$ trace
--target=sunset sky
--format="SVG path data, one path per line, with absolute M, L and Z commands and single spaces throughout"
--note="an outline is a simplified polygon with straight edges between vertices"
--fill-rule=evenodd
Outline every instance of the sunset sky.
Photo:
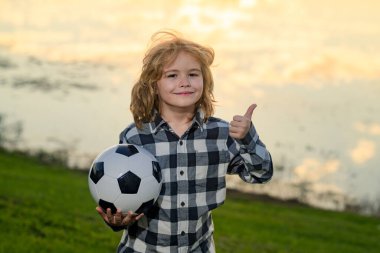
M 23 121 L 25 138 L 28 147 L 49 147 L 57 145 L 75 146 L 73 157 L 89 157 L 114 141 L 120 130 L 132 119 L 128 111 L 130 88 L 139 73 L 143 56 L 152 34 L 161 29 L 175 29 L 185 36 L 214 48 L 216 53 L 213 69 L 216 86 L 217 115 L 228 120 L 235 114 L 244 112 L 252 101 L 259 105 L 254 115 L 254 122 L 278 165 L 282 165 L 287 169 L 277 175 L 289 183 L 312 182 L 316 191 L 327 189 L 334 192 L 344 192 L 353 188 L 361 197 L 369 193 L 374 198 L 380 194 L 380 188 L 372 175 L 379 177 L 380 147 L 380 84 L 380 0 L 336 0 L 281 0 L 202 1 L 98 0 L 0 0 L 0 113 L 7 115 L 9 121 Z M 94 145 L 91 140 L 97 131 L 80 132 L 80 128 L 93 128 L 96 117 L 108 119 L 95 124 L 103 134 Z M 42 124 L 48 118 L 58 124 Z M 41 87 L 49 88 L 49 92 L 41 92 Z M 57 111 L 62 111 L 64 116 L 58 117 Z M 89 91 L 78 92 L 78 87 Z M 64 125 L 68 121 L 76 123 Z
M 105 0 L 89 1 L 76 1 L 2 0 L 0 4 L 0 45 L 10 47 L 13 52 L 34 54 L 52 60 L 77 60 L 86 59 L 116 61 L 122 61 L 121 57 L 133 52 L 142 54 L 152 33 L 163 28 L 172 28 L 216 48 L 220 54 L 236 49 L 265 51 L 276 56 L 276 63 L 288 66 L 281 71 L 281 77 L 290 80 L 304 81 L 310 74 L 314 77 L 352 78 L 353 76 L 378 77 L 379 61 L 379 30 L 380 18 L 377 12 L 380 8 L 380 2 L 375 0 L 356 1 L 300 0 L 279 1 L 275 0 L 207 1 L 138 1 L 114 0 L 110 2 Z M 266 71 L 257 77 L 275 81 L 271 71 L 277 71 L 273 66 L 263 66 Z

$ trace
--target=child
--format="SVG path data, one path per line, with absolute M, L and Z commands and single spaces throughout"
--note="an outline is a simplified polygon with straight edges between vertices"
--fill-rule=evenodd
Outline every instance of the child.
M 250 183 L 264 183 L 272 177 L 273 169 L 271 157 L 258 135 L 251 121 L 252 114 L 257 105 L 252 104 L 243 116 L 238 115 L 229 123 L 212 116 L 214 111 L 213 80 L 210 67 L 214 59 L 214 53 L 212 49 L 182 38 L 174 33 L 160 32 L 154 35 L 154 43 L 147 52 L 143 61 L 142 73 L 133 88 L 130 107 L 134 118 L 134 123 L 127 127 L 120 135 L 120 143 L 129 143 L 142 146 L 153 154 L 160 163 L 163 179 L 162 188 L 155 207 L 144 214 L 137 215 L 130 212 L 123 215 L 119 209 L 114 215 L 109 208 L 105 214 L 99 206 L 96 210 L 114 231 L 125 230 L 118 248 L 118 252 L 215 252 L 213 237 L 213 223 L 211 215 L 212 210 L 223 204 L 226 194 L 225 174 L 236 174 L 244 181 Z

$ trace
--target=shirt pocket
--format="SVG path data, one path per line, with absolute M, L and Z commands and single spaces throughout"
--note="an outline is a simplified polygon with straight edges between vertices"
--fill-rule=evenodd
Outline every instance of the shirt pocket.
M 222 165 L 228 163 L 229 158 L 227 150 L 196 150 L 195 157 L 196 155 L 196 165 L 199 166 L 215 166 Z
M 204 152 L 198 151 L 196 157 L 197 166 L 196 167 L 196 176 L 195 174 L 196 181 L 196 192 L 205 192 L 216 191 L 225 187 L 225 175 L 227 170 L 228 164 L 228 150 L 218 150 L 212 151 L 208 150 L 210 151 Z

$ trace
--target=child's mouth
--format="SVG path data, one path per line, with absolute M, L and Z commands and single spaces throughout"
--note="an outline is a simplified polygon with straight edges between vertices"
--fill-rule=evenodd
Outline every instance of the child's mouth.
M 193 94 L 193 92 L 181 92 L 177 93 L 174 94 L 178 95 L 185 96 Z

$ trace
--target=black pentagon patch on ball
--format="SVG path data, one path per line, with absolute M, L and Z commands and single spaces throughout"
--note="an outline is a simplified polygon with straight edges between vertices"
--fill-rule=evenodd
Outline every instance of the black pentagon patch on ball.
M 90 177 L 91 179 L 95 184 L 103 177 L 104 173 L 104 162 L 95 162 L 91 169 Z
M 158 183 L 160 183 L 162 179 L 161 170 L 158 162 L 154 161 L 152 161 L 153 173 L 153 175 L 156 179 Z
M 135 146 L 131 145 L 119 145 L 116 150 L 115 152 L 126 156 L 129 157 L 137 153 L 139 153 L 139 152 Z
M 135 194 L 138 192 L 141 180 L 137 175 L 130 171 L 129 171 L 117 179 L 121 192 L 125 194 Z
M 111 209 L 111 213 L 114 214 L 116 213 L 117 209 L 113 203 L 108 202 L 101 199 L 99 201 L 99 206 L 104 210 L 102 211 L 106 213 L 107 209 L 109 208 Z
M 154 199 L 152 199 L 148 201 L 143 203 L 142 204 L 135 212 L 135 213 L 139 214 L 143 213 L 147 213 L 150 208 L 154 205 Z

